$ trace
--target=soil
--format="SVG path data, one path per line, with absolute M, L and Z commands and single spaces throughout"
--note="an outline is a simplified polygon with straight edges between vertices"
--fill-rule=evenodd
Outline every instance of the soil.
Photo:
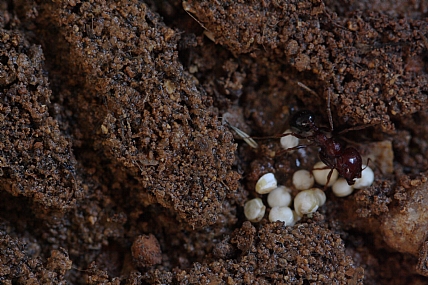
M 428 4 L 424 1 L 325 1 L 317 0 L 269 1 L 151 1 L 125 0 L 15 1 L 0 2 L 0 284 L 423 284 L 428 282 L 427 204 L 428 172 Z M 291 186 L 291 175 L 299 168 L 309 169 L 318 159 L 317 147 L 308 147 L 296 152 L 282 152 L 277 139 L 258 140 L 259 148 L 253 149 L 232 132 L 225 121 L 255 137 L 275 136 L 287 130 L 290 116 L 298 110 L 308 109 L 316 114 L 320 125 L 328 125 L 328 103 L 330 103 L 335 131 L 351 130 L 340 136 L 374 162 L 375 183 L 345 198 L 337 198 L 327 189 L 327 203 L 310 217 L 305 217 L 292 227 L 264 218 L 259 224 L 245 221 L 243 206 L 248 199 L 261 196 L 253 191 L 257 178 L 268 172 L 274 172 L 279 184 Z

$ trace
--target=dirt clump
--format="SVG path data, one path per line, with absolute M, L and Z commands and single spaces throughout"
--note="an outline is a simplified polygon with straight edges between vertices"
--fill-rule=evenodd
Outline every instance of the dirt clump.
M 158 204 L 173 211 L 181 222 L 192 227 L 198 227 L 215 222 L 223 206 L 222 201 L 236 191 L 238 175 L 231 170 L 234 148 L 232 137 L 218 121 L 214 110 L 204 102 L 203 91 L 199 90 L 195 80 L 185 71 L 179 62 L 176 47 L 179 36 L 174 30 L 166 26 L 144 5 L 131 1 L 124 12 L 119 3 L 106 5 L 102 10 L 98 4 L 83 3 L 74 5 L 46 5 L 42 7 L 47 20 L 61 31 L 66 42 L 70 47 L 71 62 L 69 68 L 84 69 L 80 74 L 74 74 L 71 84 L 78 80 L 82 89 L 69 99 L 80 125 L 79 131 L 84 141 L 91 141 L 93 148 L 98 150 L 140 184 L 139 188 L 129 194 L 131 199 L 142 205 Z M 121 13 L 126 13 L 131 22 L 120 22 Z M 92 22 L 95 16 L 99 21 L 92 30 Z M 101 37 L 105 33 L 110 34 L 110 39 Z M 102 56 L 98 57 L 98 51 L 102 51 Z
M 159 243 L 154 235 L 151 234 L 146 236 L 139 236 L 134 242 L 131 248 L 132 254 L 134 259 L 139 267 L 150 266 L 162 263 L 161 251 Z
M 253 1 L 249 3 L 230 1 L 220 4 L 209 2 L 185 1 L 184 8 L 198 19 L 212 36 L 214 41 L 227 47 L 235 54 L 249 54 L 254 57 L 264 57 L 266 64 L 278 60 L 290 65 L 303 75 L 304 83 L 318 91 L 321 98 L 302 99 L 308 106 L 311 100 L 320 104 L 329 92 L 333 92 L 332 103 L 336 108 L 336 112 L 343 122 L 351 124 L 381 124 L 386 129 L 393 128 L 392 118 L 415 112 L 422 109 L 426 101 L 427 83 L 426 67 L 413 68 L 415 58 L 423 61 L 427 47 L 426 35 L 427 31 L 426 21 L 409 19 L 397 21 L 392 17 L 374 11 L 362 13 L 349 13 L 344 17 L 340 17 L 330 11 L 322 1 L 294 1 L 290 3 Z M 310 74 L 309 79 L 305 78 L 305 74 Z
M 49 108 L 51 92 L 46 74 L 43 68 L 44 56 L 40 46 L 30 44 L 23 34 L 18 31 L 12 31 L 0 28 L 0 37 L 2 48 L 0 52 L 1 60 L 0 83 L 1 87 L 0 106 L 0 177 L 3 190 L 14 196 L 22 196 L 30 199 L 33 207 L 58 211 L 64 211 L 73 207 L 77 200 L 81 198 L 81 190 L 75 168 L 76 163 L 70 147 L 70 139 L 61 133 L 58 124 L 49 113 Z
M 250 222 L 246 222 L 232 234 L 229 244 L 236 249 L 236 259 L 219 260 L 209 264 L 194 264 L 192 270 L 176 272 L 172 277 L 164 272 L 155 272 L 148 281 L 149 283 L 156 282 L 160 278 L 162 283 L 189 283 L 193 284 L 210 282 L 223 283 L 234 282 L 250 283 L 253 279 L 262 284 L 284 283 L 289 284 L 300 284 L 305 280 L 327 284 L 331 283 L 348 284 L 362 284 L 363 272 L 362 268 L 356 268 L 352 263 L 351 258 L 344 253 L 344 245 L 340 237 L 324 227 L 321 223 L 312 221 L 308 224 L 303 222 L 298 228 L 284 227 L 282 223 L 267 223 L 256 229 Z

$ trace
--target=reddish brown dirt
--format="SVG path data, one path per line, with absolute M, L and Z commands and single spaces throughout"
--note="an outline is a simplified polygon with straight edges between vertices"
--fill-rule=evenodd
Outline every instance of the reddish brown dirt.
M 176 1 L 33 1 L 8 0 L 0 5 L 0 284 L 367 284 L 426 284 L 428 273 L 424 210 L 412 216 L 412 209 L 424 209 L 427 184 L 428 130 L 427 96 L 428 92 L 428 7 L 424 1 Z M 292 227 L 268 222 L 267 218 L 256 224 L 245 221 L 242 206 L 247 199 L 258 196 L 253 190 L 256 180 L 265 172 L 274 172 L 280 184 L 291 185 L 291 174 L 298 168 L 309 169 L 317 159 L 317 148 L 311 147 L 295 153 L 281 153 L 276 139 L 261 140 L 257 150 L 240 141 L 235 142 L 225 120 L 254 136 L 270 136 L 287 130 L 290 113 L 306 108 L 316 113 L 321 124 L 328 122 L 326 100 L 330 93 L 335 130 L 357 125 L 368 125 L 366 129 L 346 133 L 346 138 L 364 155 L 370 153 L 370 142 L 391 141 L 394 154 L 393 173 L 375 167 L 376 182 L 346 198 L 337 198 L 327 191 L 327 203 L 311 218 L 305 218 Z M 401 230 L 408 225 L 419 227 L 416 236 L 411 229 Z M 298 87 L 298 81 L 308 86 L 315 92 Z
M 142 267 L 151 266 L 162 263 L 162 254 L 159 243 L 154 235 L 150 234 L 151 235 L 139 236 L 135 239 L 131 248 L 133 259 L 138 267 Z

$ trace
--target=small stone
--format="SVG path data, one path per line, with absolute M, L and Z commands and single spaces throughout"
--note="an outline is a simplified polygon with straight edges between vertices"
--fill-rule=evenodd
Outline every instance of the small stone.
M 162 254 L 159 243 L 155 236 L 152 234 L 147 235 L 141 235 L 136 238 L 131 248 L 133 259 L 137 266 L 138 267 L 147 267 L 162 263 Z

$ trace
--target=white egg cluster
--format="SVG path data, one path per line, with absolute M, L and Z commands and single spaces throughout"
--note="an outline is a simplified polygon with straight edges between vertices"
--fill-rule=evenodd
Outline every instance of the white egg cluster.
M 271 222 L 280 221 L 284 222 L 288 226 L 292 225 L 302 217 L 298 215 L 290 207 L 292 201 L 291 190 L 285 186 L 278 186 L 277 181 L 273 173 L 268 173 L 259 178 L 256 184 L 256 192 L 260 194 L 268 194 L 267 198 L 267 202 L 270 208 L 269 219 Z M 263 217 L 265 213 L 266 207 L 260 198 L 256 198 L 246 202 L 244 208 L 244 214 L 249 221 L 256 222 L 260 221 Z
M 312 213 L 325 203 L 326 198 L 324 193 L 321 189 L 314 188 L 306 190 L 305 186 L 311 188 L 314 183 L 314 179 L 311 173 L 307 171 L 300 171 L 293 178 L 293 184 L 298 185 L 298 190 L 305 190 L 296 195 L 293 206 L 294 210 L 291 207 L 292 202 L 291 189 L 285 186 L 278 186 L 277 181 L 273 173 L 268 173 L 259 178 L 256 184 L 256 192 L 260 194 L 268 194 L 267 198 L 267 202 L 270 208 L 269 215 L 269 219 L 271 222 L 280 221 L 284 222 L 286 226 L 293 226 L 303 215 Z M 244 214 L 249 221 L 256 222 L 260 221 L 263 217 L 267 208 L 259 197 L 246 202 L 244 208 Z
M 326 195 L 321 189 L 313 187 L 315 182 L 321 185 L 332 186 L 333 194 L 339 197 L 344 197 L 350 195 L 354 189 L 359 189 L 370 186 L 374 180 L 374 173 L 370 167 L 363 165 L 363 170 L 360 178 L 355 180 L 355 185 L 348 185 L 347 181 L 343 178 L 339 178 L 337 170 L 331 171 L 323 162 L 318 162 L 313 167 L 312 172 L 305 170 L 298 170 L 293 174 L 292 181 L 294 188 L 300 192 L 294 197 L 293 209 L 291 208 L 292 200 L 291 189 L 285 186 L 278 186 L 277 181 L 273 173 L 268 173 L 264 175 L 257 181 L 255 189 L 258 194 L 268 194 L 267 198 L 267 202 L 270 208 L 269 219 L 271 222 L 280 221 L 284 222 L 286 226 L 292 226 L 304 215 L 310 215 L 313 213 L 326 202 Z M 266 208 L 261 198 L 256 198 L 246 202 L 244 208 L 244 214 L 249 221 L 256 222 L 260 221 L 265 215 Z M 330 174 L 330 179 L 327 178 Z

